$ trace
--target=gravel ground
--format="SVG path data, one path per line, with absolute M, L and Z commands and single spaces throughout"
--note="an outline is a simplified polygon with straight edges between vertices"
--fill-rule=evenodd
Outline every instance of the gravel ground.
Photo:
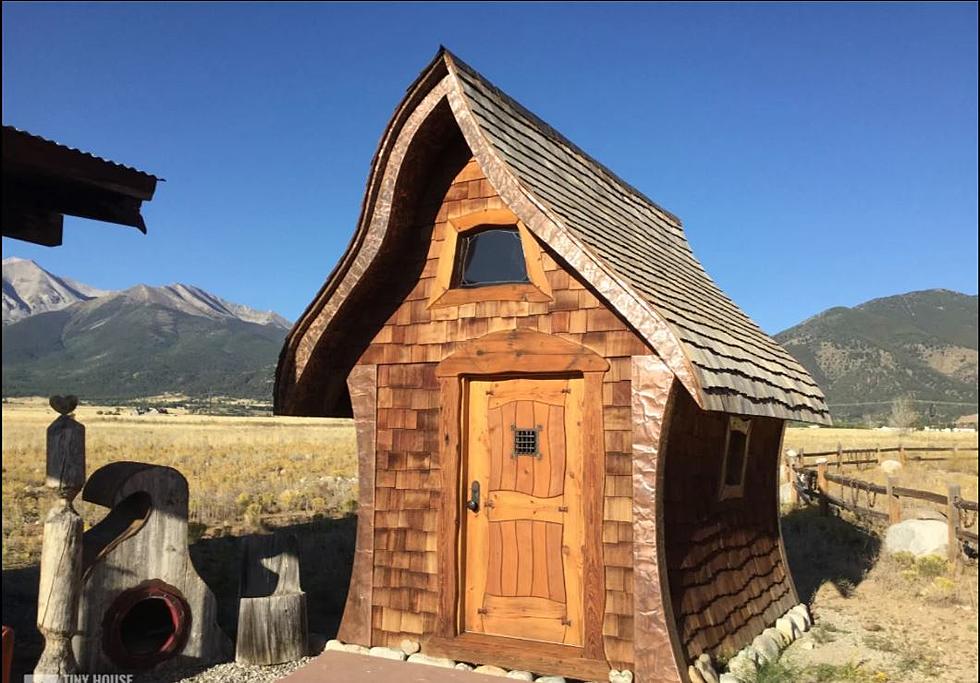
M 247 665 L 231 662 L 214 666 L 204 669 L 199 668 L 168 672 L 166 675 L 146 675 L 136 677 L 134 683 L 270 683 L 285 676 L 309 662 L 313 657 L 307 657 L 297 661 L 276 665 L 267 666 Z

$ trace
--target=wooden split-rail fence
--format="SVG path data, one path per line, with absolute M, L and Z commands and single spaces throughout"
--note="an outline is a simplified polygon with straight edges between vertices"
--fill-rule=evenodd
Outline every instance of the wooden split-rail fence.
M 949 483 L 945 494 L 899 486 L 897 476 L 888 476 L 885 486 L 838 473 L 843 467 L 852 466 L 859 470 L 879 466 L 884 460 L 895 459 L 905 465 L 911 462 L 955 460 L 964 452 L 977 451 L 977 447 L 906 447 L 901 445 L 889 448 L 843 449 L 839 444 L 837 450 L 812 453 L 787 451 L 784 455 L 784 480 L 792 483 L 790 491 L 793 504 L 802 501 L 817 504 L 826 515 L 831 507 L 849 510 L 859 518 L 891 525 L 903 520 L 902 498 L 936 504 L 945 516 L 949 534 L 948 555 L 950 561 L 957 562 L 963 558 L 964 546 L 968 546 L 976 557 L 978 545 L 977 524 L 978 502 L 962 499 L 960 484 Z

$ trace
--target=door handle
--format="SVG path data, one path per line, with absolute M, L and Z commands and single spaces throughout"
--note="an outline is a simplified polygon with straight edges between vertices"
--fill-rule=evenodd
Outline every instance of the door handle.
M 478 481 L 474 480 L 471 485 L 471 498 L 465 503 L 466 508 L 475 513 L 479 511 L 480 505 L 480 485 Z

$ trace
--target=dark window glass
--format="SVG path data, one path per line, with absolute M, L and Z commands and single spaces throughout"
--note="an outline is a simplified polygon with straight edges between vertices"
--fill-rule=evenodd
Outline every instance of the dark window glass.
M 503 283 L 526 283 L 528 279 L 520 236 L 516 229 L 501 229 L 493 228 L 470 233 L 460 236 L 456 263 L 455 286 L 470 287 Z
M 725 485 L 730 486 L 738 486 L 742 485 L 742 479 L 745 456 L 747 435 L 743 431 L 731 430 L 729 436 L 725 480 Z

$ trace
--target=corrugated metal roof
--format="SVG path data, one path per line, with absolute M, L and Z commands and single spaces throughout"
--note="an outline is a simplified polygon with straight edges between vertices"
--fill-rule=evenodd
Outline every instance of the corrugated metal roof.
M 703 390 L 703 402 L 707 409 L 829 423 L 829 412 L 821 390 L 805 370 L 788 352 L 766 334 L 713 282 L 691 251 L 679 219 L 637 191 L 456 57 L 445 52 L 447 63 L 457 76 L 472 111 L 488 141 L 530 193 L 553 212 L 573 234 L 645 298 L 677 331 Z
M 107 159 L 49 139 L 12 126 L 4 124 L 2 129 L 9 134 L 14 134 L 21 137 L 50 145 L 92 160 L 100 162 L 119 169 L 139 174 L 158 181 L 166 181 L 164 179 L 142 170 Z

